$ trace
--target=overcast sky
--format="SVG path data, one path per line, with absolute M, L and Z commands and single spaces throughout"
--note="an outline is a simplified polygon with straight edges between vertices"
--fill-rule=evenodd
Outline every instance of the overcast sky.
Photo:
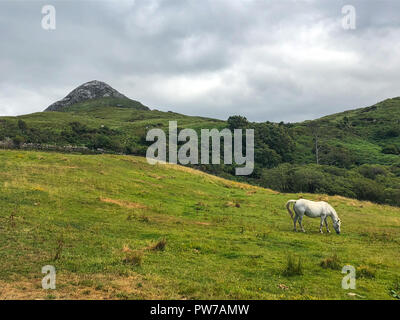
M 40 111 L 63 97 L 80 84 L 94 79 L 106 82 L 122 93 L 152 108 L 224 119 L 233 114 L 241 114 L 254 121 L 299 121 L 359 107 L 371 105 L 383 99 L 400 96 L 400 0 L 346 0 L 275 0 L 200 0 L 62 1 L 0 1 L 0 115 L 18 115 Z M 56 30 L 44 30 L 41 25 L 42 5 L 51 4 L 56 8 Z M 345 30 L 342 26 L 342 6 L 352 4 L 357 10 L 356 30 Z

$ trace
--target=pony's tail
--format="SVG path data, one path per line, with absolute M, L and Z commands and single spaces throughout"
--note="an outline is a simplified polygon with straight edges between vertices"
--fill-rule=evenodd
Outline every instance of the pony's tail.
M 290 215 L 292 220 L 294 219 L 292 210 L 290 209 L 290 205 L 291 203 L 295 204 L 296 202 L 296 200 L 289 200 L 288 202 L 287 200 L 286 207 Z

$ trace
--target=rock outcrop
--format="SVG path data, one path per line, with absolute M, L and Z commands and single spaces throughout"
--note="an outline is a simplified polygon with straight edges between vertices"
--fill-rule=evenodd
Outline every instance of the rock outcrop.
M 65 107 L 88 100 L 92 99 L 96 99 L 108 97 L 121 98 L 131 100 L 125 96 L 117 91 L 107 84 L 100 81 L 95 80 L 83 84 L 75 89 L 71 92 L 63 99 L 52 104 L 46 109 L 43 111 L 62 111 Z

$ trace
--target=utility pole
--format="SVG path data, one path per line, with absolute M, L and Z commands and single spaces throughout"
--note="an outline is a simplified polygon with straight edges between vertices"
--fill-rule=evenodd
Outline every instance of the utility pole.
M 314 122 L 313 122 L 308 125 L 311 130 L 314 140 L 315 146 L 315 150 L 316 162 L 318 166 L 320 162 L 319 153 L 320 146 L 319 143 L 319 129 L 318 125 Z
M 316 134 L 314 135 L 315 143 L 315 148 L 316 162 L 318 166 L 319 164 L 319 150 L 318 139 L 318 135 Z

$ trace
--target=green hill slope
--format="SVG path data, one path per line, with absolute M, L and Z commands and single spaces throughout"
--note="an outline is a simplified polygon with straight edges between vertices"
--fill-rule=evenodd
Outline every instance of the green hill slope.
M 361 108 L 327 116 L 313 121 L 308 121 L 298 124 L 294 131 L 298 136 L 298 140 L 299 151 L 302 151 L 297 158 L 298 163 L 311 162 L 315 162 L 315 156 L 311 151 L 309 147 L 312 143 L 313 135 L 309 127 L 317 128 L 320 142 L 326 153 L 328 153 L 330 148 L 338 147 L 342 148 L 341 150 L 350 154 L 352 158 L 352 163 L 359 164 L 371 163 L 378 164 L 391 164 L 399 161 L 400 149 L 400 98 L 393 98 L 381 102 L 369 107 Z M 322 155 L 322 162 L 329 164 L 329 156 Z
M 400 209 L 342 198 L 317 195 L 303 195 L 309 199 L 325 199 L 335 207 L 343 222 L 341 235 L 318 233 L 319 220 L 305 218 L 306 234 L 292 232 L 292 223 L 284 205 L 288 199 L 297 198 L 301 195 L 284 194 L 211 176 L 185 167 L 170 165 L 151 166 L 141 157 L 109 155 L 80 155 L 19 151 L 0 151 L 0 298 L 104 298 L 127 299 L 148 298 L 209 299 L 356 299 L 362 297 L 373 299 L 391 299 L 389 288 L 399 289 L 398 272 L 400 265 Z M 350 296 L 346 290 L 341 289 L 341 267 L 348 264 L 358 268 L 357 290 L 352 290 L 361 296 Z M 55 265 L 57 272 L 57 289 L 50 292 L 41 289 L 41 268 L 46 265 Z M 303 275 L 293 275 L 284 272 L 289 254 L 301 259 Z M 321 268 L 321 261 L 336 255 L 340 261 L 337 270 Z M 158 250 L 154 245 L 163 238 L 167 240 L 164 250 Z
M 224 122 L 219 120 L 187 116 L 171 112 L 163 112 L 155 110 L 150 110 L 139 102 L 130 99 L 102 98 L 87 101 L 64 108 L 63 112 L 42 112 L 16 117 L 0 117 L 0 141 L 5 141 L 8 137 L 17 148 L 21 143 L 34 144 L 47 144 L 59 146 L 73 145 L 87 147 L 92 150 L 101 149 L 112 152 L 144 155 L 146 149 L 145 136 L 148 129 L 153 127 L 168 128 L 168 121 L 178 121 L 180 126 L 193 128 L 212 127 L 220 127 Z
M 225 121 L 201 117 L 188 116 L 176 113 L 151 110 L 134 100 L 108 97 L 88 100 L 63 108 L 63 112 L 42 112 L 16 117 L 0 117 L 0 147 L 7 148 L 38 149 L 90 153 L 108 153 L 145 155 L 149 143 L 145 141 L 146 134 L 150 128 L 160 128 L 167 131 L 169 121 L 178 121 L 178 128 L 191 128 L 197 130 L 215 128 L 251 128 L 255 130 L 255 170 L 251 177 L 241 177 L 243 181 L 285 192 L 304 192 L 334 194 L 360 199 L 400 206 L 400 98 L 389 99 L 370 107 L 353 110 L 311 121 L 290 124 L 265 122 L 259 123 L 248 122 L 245 118 L 234 116 Z M 206 172 L 236 180 L 233 166 L 202 166 L 194 166 Z M 319 166 L 315 165 L 316 161 L 315 142 L 316 136 L 318 140 L 319 158 Z

